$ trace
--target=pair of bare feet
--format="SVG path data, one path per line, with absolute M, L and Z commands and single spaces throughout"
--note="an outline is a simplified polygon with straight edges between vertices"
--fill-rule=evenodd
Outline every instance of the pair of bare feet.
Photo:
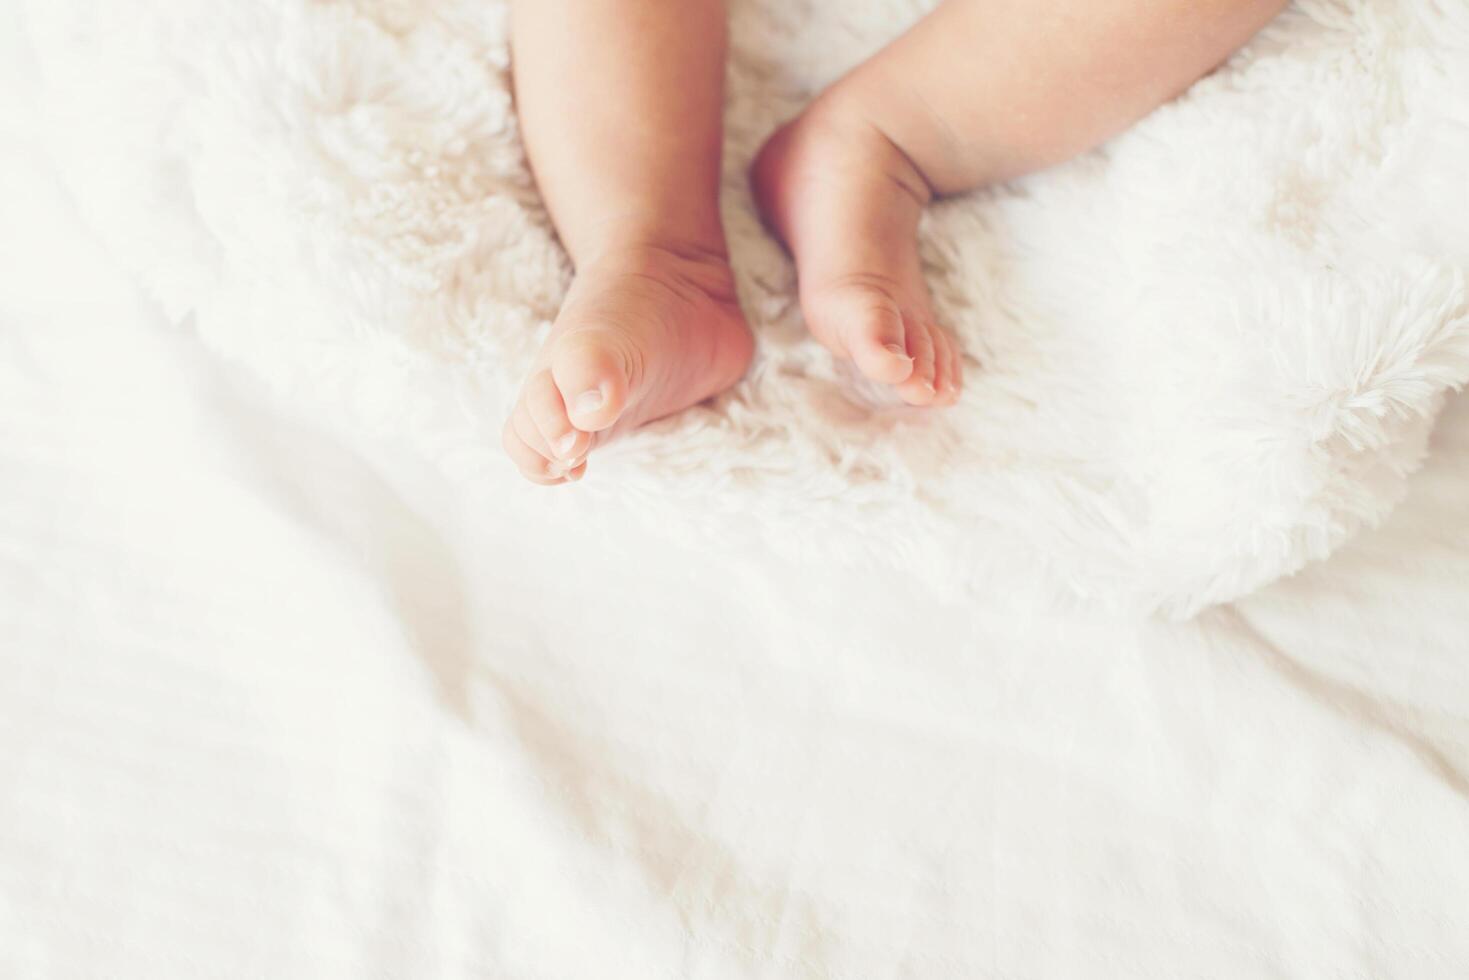
M 767 140 L 750 173 L 755 199 L 768 226 L 792 252 L 798 267 L 801 309 L 814 337 L 873 381 L 891 386 L 903 401 L 918 407 L 954 404 L 962 388 L 961 354 L 952 336 L 935 322 L 917 251 L 916 233 L 921 210 L 933 194 L 917 168 L 856 106 L 843 106 L 843 94 L 833 90 Z M 753 337 L 737 302 L 733 275 L 725 252 L 668 241 L 628 242 L 581 269 L 503 432 L 504 448 L 525 477 L 537 483 L 555 485 L 582 479 L 590 450 L 607 436 L 683 410 L 729 387 L 743 376 L 753 353 Z
M 952 405 L 963 388 L 961 357 L 952 336 L 936 324 L 916 250 L 920 211 L 933 195 L 959 192 L 1059 162 L 1108 138 L 1212 69 L 1280 10 L 1286 0 L 943 0 L 906 33 L 832 86 L 767 142 L 752 166 L 751 181 L 763 218 L 796 259 L 802 313 L 815 338 L 913 406 Z M 511 7 L 516 96 L 527 147 L 544 198 L 577 270 L 575 283 L 504 430 L 504 447 L 527 478 L 545 485 L 582 478 L 588 454 L 605 437 L 681 410 L 732 386 L 747 369 L 754 342 L 737 302 L 718 209 L 726 17 L 725 0 L 515 0 Z

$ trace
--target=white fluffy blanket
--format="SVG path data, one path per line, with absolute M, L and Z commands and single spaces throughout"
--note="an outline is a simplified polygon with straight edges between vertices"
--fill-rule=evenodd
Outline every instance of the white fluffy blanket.
M 1469 656 L 1468 392 L 1446 400 L 1426 463 L 1391 518 L 1299 575 L 1180 624 L 1072 610 L 1022 616 L 991 601 L 950 601 L 896 568 L 834 568 L 818 554 L 785 561 L 748 540 L 713 563 L 691 543 L 653 537 L 568 495 L 501 489 L 495 507 L 372 429 L 340 433 L 265 396 L 260 385 L 166 322 L 94 240 L 34 144 L 31 57 L 7 29 L 17 9 L 0 2 L 0 971 L 3 980 L 898 980 L 1179 980 L 1462 980 L 1469 975 Z
M 847 559 L 895 562 L 931 587 L 1086 599 L 1182 614 L 1240 594 L 1322 556 L 1391 509 L 1420 460 L 1444 390 L 1469 380 L 1469 102 L 1469 7 L 1439 0 L 1310 0 L 1298 4 L 1227 66 L 1103 150 L 1031 179 L 936 206 L 925 229 L 925 255 L 939 306 L 978 365 L 963 405 L 942 415 L 901 410 L 862 388 L 805 336 L 793 298 L 793 270 L 753 217 L 742 171 L 764 135 L 816 89 L 921 13 L 923 0 L 854 4 L 745 0 L 735 4 L 725 211 L 760 354 L 747 380 L 724 396 L 607 449 L 576 500 L 717 549 L 735 536 L 764 535 L 774 546 Z M 568 269 L 525 170 L 509 93 L 504 4 L 480 0 L 206 2 L 33 0 L 29 11 L 63 170 L 86 215 L 177 319 L 192 316 L 206 340 L 311 404 L 423 451 L 453 471 L 486 508 L 520 489 L 496 453 L 498 422 L 567 285 Z

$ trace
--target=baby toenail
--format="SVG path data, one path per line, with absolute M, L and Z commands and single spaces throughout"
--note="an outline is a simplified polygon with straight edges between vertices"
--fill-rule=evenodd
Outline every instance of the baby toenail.
M 573 432 L 567 434 L 557 441 L 555 448 L 556 454 L 561 457 L 565 457 L 569 456 L 575 446 L 577 439 L 577 433 Z
M 602 392 L 596 389 L 583 392 L 577 398 L 574 405 L 576 413 L 581 414 L 595 411 L 602 406 L 604 399 Z
M 898 356 L 909 359 L 905 350 L 902 346 L 895 344 L 888 344 L 884 346 L 886 350 Z

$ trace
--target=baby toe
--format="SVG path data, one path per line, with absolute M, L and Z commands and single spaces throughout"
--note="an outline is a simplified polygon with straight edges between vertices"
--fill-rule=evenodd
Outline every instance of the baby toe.
M 863 284 L 842 283 L 827 289 L 820 289 L 808 298 L 804 312 L 813 333 L 836 352 L 848 356 L 865 376 L 878 383 L 899 384 L 913 374 L 914 362 L 908 351 L 903 318 L 899 307 L 884 290 Z
M 571 424 L 583 433 L 598 432 L 609 428 L 616 423 L 626 405 L 631 369 L 635 351 L 627 350 L 617 334 L 589 329 L 569 332 L 560 338 L 551 360 L 550 372 Z
M 935 385 L 938 395 L 937 404 L 952 405 L 958 400 L 963 388 L 962 361 L 956 341 L 947 331 L 937 328 L 932 331 L 935 345 Z
M 937 395 L 935 380 L 936 366 L 935 333 L 924 320 L 910 319 L 906 325 L 907 350 L 913 361 L 913 369 L 909 377 L 899 384 L 896 389 L 900 397 L 910 405 L 928 405 L 934 402 Z
M 585 454 L 590 444 L 590 436 L 574 427 L 568 417 L 564 400 L 550 370 L 542 370 L 532 375 L 525 385 L 522 401 L 531 420 L 553 458 L 565 461 L 573 460 Z
M 527 479 L 540 484 L 552 484 L 562 482 L 565 473 L 563 468 L 547 457 L 543 441 L 521 404 L 506 423 L 502 432 L 502 445 L 507 455 Z
M 902 318 L 896 309 L 873 307 L 857 315 L 849 329 L 846 346 L 850 357 L 862 373 L 873 381 L 888 384 L 899 384 L 912 377 L 915 362 L 908 352 Z

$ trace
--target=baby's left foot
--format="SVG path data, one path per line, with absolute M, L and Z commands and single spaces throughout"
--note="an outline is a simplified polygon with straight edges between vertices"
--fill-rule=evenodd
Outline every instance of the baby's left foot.
M 961 359 L 954 339 L 935 321 L 917 250 L 916 236 L 921 210 L 932 194 L 914 164 L 854 107 L 843 106 L 841 96 L 829 93 L 769 138 L 752 167 L 751 183 L 763 217 L 792 253 L 797 266 L 801 307 L 812 334 L 837 355 L 850 358 L 867 378 L 890 385 L 905 402 L 915 405 L 948 405 L 956 402 L 962 387 Z

